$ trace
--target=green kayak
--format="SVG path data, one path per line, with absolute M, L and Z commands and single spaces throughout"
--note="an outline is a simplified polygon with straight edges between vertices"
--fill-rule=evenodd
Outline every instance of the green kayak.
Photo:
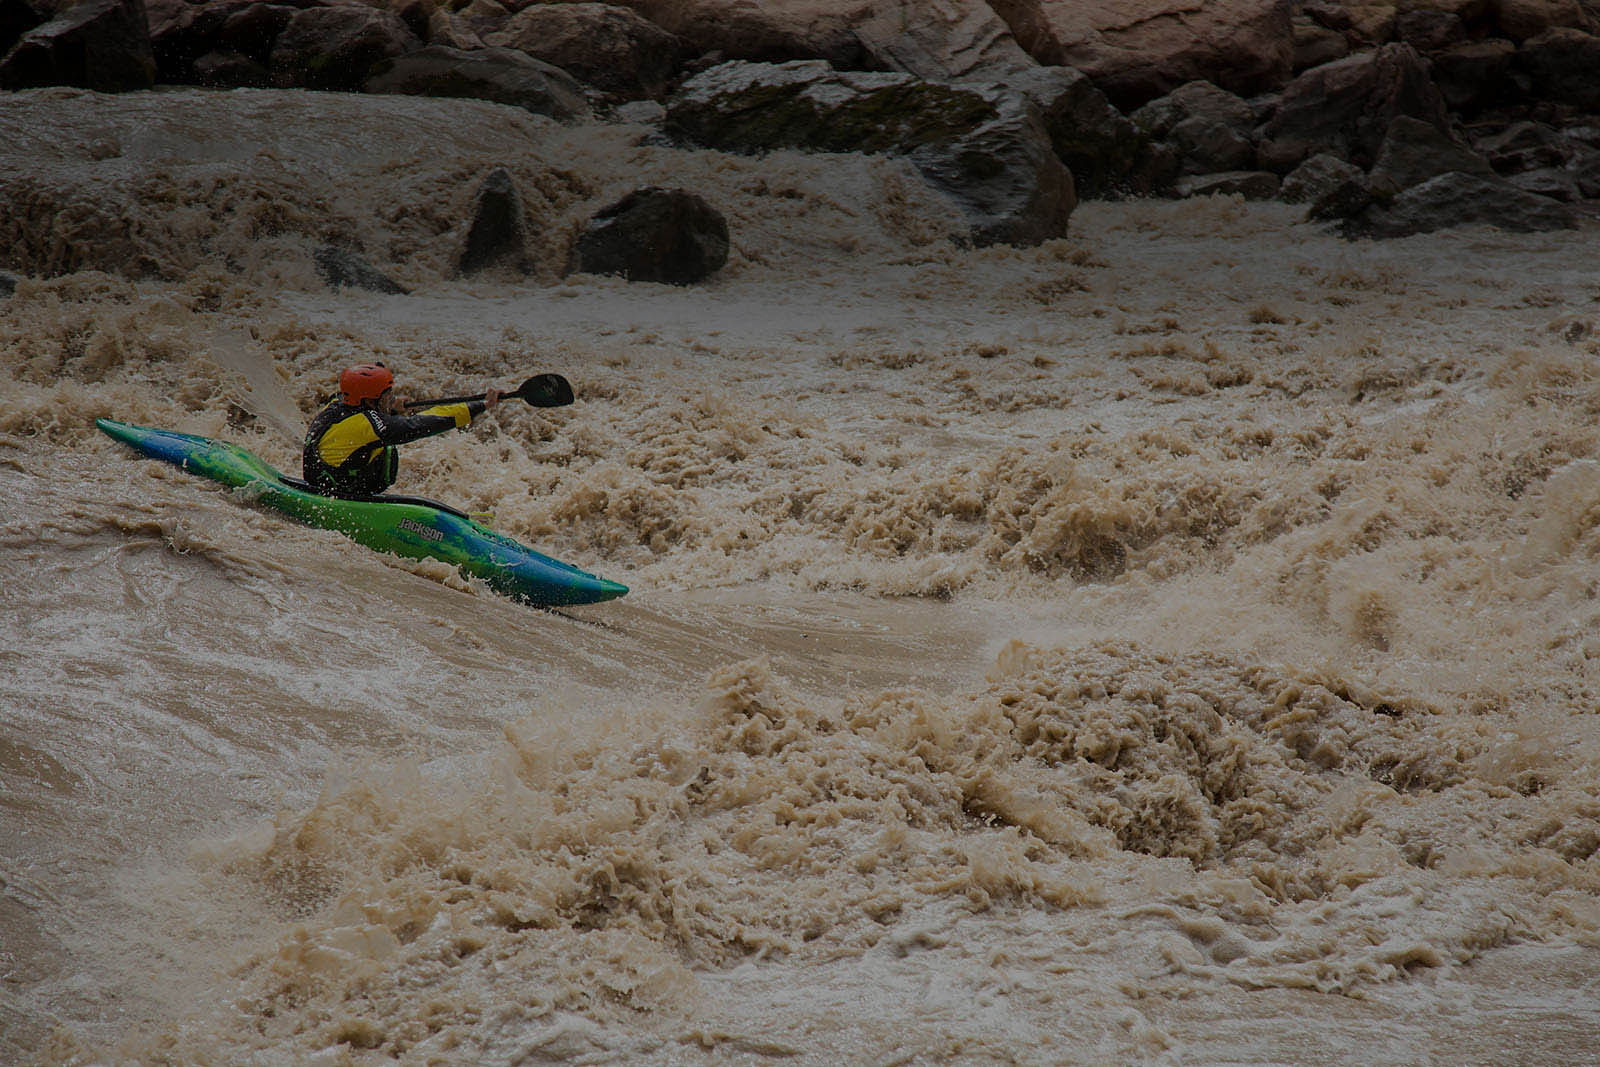
M 108 419 L 96 419 L 98 429 L 150 456 L 245 493 L 260 503 L 307 524 L 338 531 L 364 546 L 408 558 L 441 560 L 479 578 L 501 594 L 536 605 L 575 605 L 610 600 L 628 593 L 627 587 L 538 553 L 447 506 L 419 498 L 386 495 L 361 501 L 322 496 L 298 479 L 289 478 L 243 447 L 201 436 L 138 426 Z

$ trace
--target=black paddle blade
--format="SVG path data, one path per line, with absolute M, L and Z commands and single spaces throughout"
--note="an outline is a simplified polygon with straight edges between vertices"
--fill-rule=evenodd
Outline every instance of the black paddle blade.
M 544 373 L 528 379 L 514 392 L 506 394 L 506 398 L 518 398 L 535 407 L 554 407 L 570 405 L 575 399 L 573 390 L 567 379 L 557 373 Z

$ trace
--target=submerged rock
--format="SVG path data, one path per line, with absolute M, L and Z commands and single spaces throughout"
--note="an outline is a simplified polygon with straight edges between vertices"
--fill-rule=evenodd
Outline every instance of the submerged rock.
M 60 85 L 76 86 L 100 92 L 119 92 L 151 88 L 155 81 L 156 67 L 143 0 L 83 0 L 50 20 L 25 31 L 0 62 L 0 88 L 15 89 Z
M 12 295 L 15 291 L 17 283 L 17 279 L 12 275 L 4 271 L 0 271 L 0 299 L 6 298 Z
M 641 188 L 594 215 L 575 246 L 576 269 L 584 273 L 620 275 L 629 280 L 686 285 L 704 280 L 725 264 L 729 249 L 729 233 L 723 215 L 701 197 L 683 189 Z
M 1576 228 L 1581 220 L 1574 210 L 1551 199 L 1521 190 L 1502 179 L 1455 172 L 1441 175 L 1405 191 L 1389 200 L 1376 202 L 1347 220 L 1340 229 L 1348 237 L 1394 238 L 1430 232 L 1461 225 L 1484 224 L 1516 232 L 1531 232 Z
M 1180 197 L 1191 197 L 1215 195 L 1238 195 L 1247 200 L 1266 200 L 1277 196 L 1280 186 L 1280 179 L 1275 173 L 1259 171 L 1231 171 L 1189 176 L 1178 180 L 1174 188 L 1175 193 Z
M 525 253 L 525 232 L 521 199 L 512 176 L 505 167 L 497 167 L 486 177 L 475 198 L 473 217 L 463 250 L 458 260 L 458 270 L 462 275 L 473 274 L 497 266 L 510 263 L 520 272 L 526 273 L 527 266 L 523 261 Z
M 835 71 L 820 61 L 768 64 L 733 62 L 710 69 L 686 83 L 668 103 L 667 133 L 705 147 L 751 153 L 787 148 L 824 152 L 884 153 L 907 157 L 930 184 L 957 204 L 968 218 L 974 243 L 1031 245 L 1063 234 L 1076 201 L 1072 176 L 1053 151 L 1038 108 L 1019 92 L 977 84 L 938 85 L 901 74 Z
M 379 271 L 356 251 L 333 245 L 325 245 L 315 249 L 313 261 L 320 277 L 331 288 L 351 287 L 387 294 L 405 294 L 410 291 Z

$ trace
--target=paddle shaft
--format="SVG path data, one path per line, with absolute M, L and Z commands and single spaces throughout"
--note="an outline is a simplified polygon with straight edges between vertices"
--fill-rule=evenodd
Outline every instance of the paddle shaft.
M 570 383 L 561 375 L 547 373 L 527 379 L 514 391 L 501 394 L 501 399 L 522 399 L 533 407 L 553 407 L 571 404 L 574 398 Z M 466 403 L 485 400 L 487 393 L 472 395 L 427 399 L 407 402 L 409 409 L 452 403 Z

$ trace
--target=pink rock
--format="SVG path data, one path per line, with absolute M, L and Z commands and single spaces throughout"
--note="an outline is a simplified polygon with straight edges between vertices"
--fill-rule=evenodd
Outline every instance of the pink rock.
M 1116 105 L 1128 109 L 1165 94 L 1188 81 L 1207 80 L 1244 96 L 1282 87 L 1291 77 L 1295 42 L 1289 5 L 1273 0 L 991 0 L 991 6 L 1010 26 L 1019 43 L 1041 64 L 1073 66 L 1088 74 Z

